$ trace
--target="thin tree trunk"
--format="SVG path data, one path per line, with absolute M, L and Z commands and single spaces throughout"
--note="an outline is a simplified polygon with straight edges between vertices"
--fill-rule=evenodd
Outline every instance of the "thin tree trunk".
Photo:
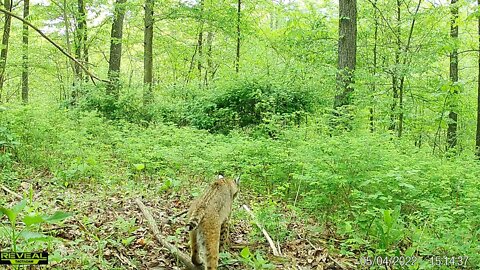
M 28 39 L 29 37 L 28 26 L 26 23 L 23 23 L 23 31 L 22 40 L 23 44 L 22 49 L 23 50 L 22 55 L 23 62 L 22 65 L 22 101 L 24 104 L 28 103 L 29 89 L 29 84 L 28 61 L 28 45 L 29 41 Z M 28 18 L 30 5 L 29 0 L 24 0 L 24 4 L 23 17 L 26 21 Z
M 86 22 L 85 5 L 83 0 L 78 0 L 77 3 L 77 15 L 76 13 L 77 28 L 75 32 L 75 57 L 80 60 L 86 62 L 84 53 L 86 40 Z M 76 63 L 75 68 L 76 82 L 83 82 L 84 78 L 82 70 Z
M 237 74 L 239 72 L 240 64 L 240 56 L 241 36 L 241 24 L 240 26 L 241 20 L 241 0 L 238 0 L 237 5 L 237 40 L 236 53 L 235 70 Z
M 401 40 L 401 5 L 400 0 L 397 0 L 397 49 L 395 57 L 395 71 L 396 83 L 395 87 L 396 87 L 394 95 L 394 103 L 396 108 L 397 102 L 397 98 L 399 107 L 396 111 L 391 112 L 396 116 L 398 115 L 398 121 L 395 117 L 395 125 L 397 129 L 397 134 L 399 138 L 401 135 L 402 123 L 400 123 L 400 118 L 401 112 L 403 108 L 403 76 L 399 74 L 404 72 L 399 69 L 404 68 L 400 66 L 400 59 L 401 45 L 402 47 Z
M 480 0 L 478 0 L 477 4 L 478 12 L 478 41 L 479 50 L 478 57 L 478 68 L 479 66 L 478 75 L 477 96 L 477 119 L 476 140 L 476 152 L 477 158 L 479 158 L 480 160 Z
M 457 100 L 458 92 L 456 84 L 458 81 L 458 50 L 456 44 L 450 55 L 450 79 L 452 84 L 453 90 L 452 96 L 450 100 L 450 111 L 448 116 L 449 120 L 447 132 L 447 149 L 454 148 L 457 144 L 457 122 L 458 118 L 457 109 Z M 452 39 L 456 42 L 458 39 L 458 27 L 457 23 L 458 17 L 458 8 L 456 4 L 458 0 L 451 0 L 451 28 L 450 35 Z
M 391 108 L 391 112 L 390 119 L 391 117 L 390 130 L 395 131 L 397 127 L 397 109 L 399 94 L 399 70 L 400 64 L 401 40 L 401 5 L 400 0 L 397 0 L 396 11 L 396 43 L 395 60 L 395 64 L 392 76 L 392 86 L 393 98 Z
M 213 37 L 213 33 L 209 31 L 210 32 L 207 32 L 206 44 L 207 48 L 207 68 L 205 72 L 204 78 L 204 82 L 205 86 L 208 86 L 209 75 L 213 74 L 213 64 L 212 51 Z
M 71 34 L 70 27 L 70 20 L 67 11 L 67 0 L 63 0 L 63 5 L 60 4 L 60 2 L 53 1 L 58 7 L 62 11 L 65 29 L 66 48 L 67 54 L 71 54 L 72 48 L 71 50 L 70 32 Z M 79 71 L 76 69 L 80 69 L 80 67 L 77 63 L 70 61 L 67 56 L 66 60 L 67 70 L 69 65 L 73 72 L 73 85 L 75 85 L 76 76 Z M 77 100 L 78 93 L 78 89 L 74 87 L 73 87 L 70 94 L 71 98 L 70 103 L 71 105 L 75 105 Z
M 5 74 L 7 58 L 8 50 L 8 46 L 10 34 L 11 22 L 11 17 L 9 14 L 5 14 L 5 18 L 3 31 L 2 44 L 2 48 L 0 54 L 0 104 L 2 101 L 2 95 L 5 78 Z M 4 0 L 4 6 L 7 11 L 11 12 L 12 8 L 12 0 Z
M 119 95 L 120 81 L 119 79 L 120 75 L 121 58 L 122 50 L 122 45 L 123 27 L 125 11 L 125 6 L 126 0 L 116 0 L 115 4 L 114 13 L 114 17 L 112 25 L 111 36 L 110 52 L 109 65 L 108 73 L 109 83 L 106 90 L 108 95 L 112 95 L 117 100 Z
M 337 93 L 334 100 L 334 116 L 343 116 L 342 107 L 351 104 L 351 95 L 354 90 L 352 85 L 354 82 L 354 73 L 356 65 L 356 53 L 357 17 L 357 5 L 356 0 L 339 0 L 339 30 L 338 53 Z
M 378 10 L 374 9 L 374 37 L 373 58 L 373 75 L 374 79 L 372 87 L 372 98 L 376 91 L 376 84 L 377 64 L 377 52 L 378 32 L 378 24 L 377 11 Z M 370 113 L 369 117 L 370 125 L 370 132 L 374 133 L 374 109 L 373 105 L 369 108 Z M 375 0 L 374 6 L 376 6 L 377 2 L 377 0 Z M 372 102 L 373 104 L 373 99 Z
M 204 0 L 200 0 L 200 30 L 198 36 L 197 42 L 198 56 L 197 63 L 197 67 L 199 74 L 199 81 L 201 82 L 202 75 L 202 71 L 203 51 L 203 36 L 204 20 L 203 16 L 204 8 Z
M 400 78 L 399 91 L 399 110 L 398 133 L 398 137 L 402 136 L 404 120 L 404 115 L 403 111 L 404 105 L 404 87 L 405 77 L 404 72 L 401 72 Z M 410 48 L 411 42 L 413 36 L 413 32 L 416 20 L 415 16 L 416 16 L 419 10 L 420 6 L 422 0 L 419 0 L 412 21 L 409 33 L 407 40 L 407 43 L 404 50 L 403 63 L 403 67 L 407 66 L 408 59 L 408 53 Z
M 389 130 L 394 131 L 395 131 L 396 127 L 396 117 L 398 94 L 398 85 L 396 72 L 397 67 L 395 67 L 393 72 L 395 73 L 392 76 L 392 85 L 393 97 L 391 106 L 390 119 L 390 125 Z M 397 56 L 395 61 L 397 62 Z
M 88 50 L 87 42 L 88 34 L 88 30 L 86 18 L 86 11 L 85 4 L 84 0 L 78 0 L 78 7 L 79 19 L 78 25 L 81 35 L 81 47 L 83 51 L 82 59 L 86 68 L 88 68 L 89 57 Z M 88 81 L 88 77 L 84 75 L 84 78 L 86 82 Z
M 144 106 L 152 102 L 152 98 L 153 68 L 153 25 L 154 27 L 153 14 L 154 0 L 145 0 L 145 17 L 144 21 L 145 25 L 144 32 L 144 87 L 143 100 Z
M 63 6 L 58 2 L 53 1 L 58 7 L 58 8 L 62 10 L 63 17 L 64 21 L 65 30 L 66 48 L 67 53 L 71 54 L 71 50 L 70 33 L 70 25 L 69 18 L 67 12 L 67 0 L 63 0 Z M 67 56 L 67 65 L 70 64 L 72 69 L 74 73 L 73 75 L 75 75 L 75 63 L 71 61 L 70 61 Z
M 197 67 L 199 74 L 199 78 L 203 77 L 202 76 L 202 67 L 203 49 L 203 28 L 202 26 L 198 35 L 198 39 L 197 44 L 198 52 Z
M 75 58 L 81 61 L 82 53 L 82 40 L 83 36 L 81 32 L 81 25 L 80 21 L 79 14 L 77 14 L 78 18 L 76 18 L 77 20 L 77 27 L 74 33 L 74 52 Z M 74 68 L 74 85 L 83 81 L 82 75 L 82 71 L 79 65 L 75 63 Z

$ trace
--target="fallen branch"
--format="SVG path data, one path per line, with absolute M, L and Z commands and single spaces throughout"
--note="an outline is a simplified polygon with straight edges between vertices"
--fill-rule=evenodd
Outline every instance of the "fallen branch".
M 16 193 L 9 189 L 5 186 L 2 184 L 0 184 L 0 187 L 5 191 L 8 193 L 12 194 L 13 195 L 19 199 L 22 200 L 23 198 L 22 196 L 17 193 Z
M 257 220 L 254 214 L 247 205 L 243 205 L 242 207 L 244 208 L 246 212 L 250 215 L 252 219 L 255 223 L 256 225 L 262 232 L 269 244 L 273 252 L 274 256 L 281 256 L 280 253 L 268 233 L 260 224 Z
M 109 81 L 98 77 L 92 73 L 79 61 L 74 57 L 64 50 L 61 46 L 57 44 L 51 39 L 47 36 L 39 29 L 23 18 L 9 11 L 0 8 L 0 11 L 21 21 L 33 29 L 37 32 L 45 39 L 54 46 L 62 53 L 69 58 L 78 65 L 81 69 L 85 71 L 85 73 L 89 75 L 89 76 L 92 80 L 93 83 L 95 83 L 94 79 L 107 83 L 109 83 Z
M 152 216 L 147 208 L 140 199 L 136 198 L 135 201 L 138 206 L 142 212 L 152 232 L 159 243 L 169 250 L 171 254 L 184 264 L 188 270 L 203 270 L 203 267 L 199 266 L 195 266 L 191 261 L 190 257 L 179 250 L 174 246 L 165 240 L 165 238 L 160 232 L 157 225 Z

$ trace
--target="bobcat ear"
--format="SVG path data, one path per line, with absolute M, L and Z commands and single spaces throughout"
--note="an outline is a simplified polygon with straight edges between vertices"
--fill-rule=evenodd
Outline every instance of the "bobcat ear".
M 219 174 L 217 178 L 220 179 L 224 179 L 224 176 L 220 174 Z
M 240 176 L 239 176 L 235 178 L 235 184 L 238 186 L 240 183 Z

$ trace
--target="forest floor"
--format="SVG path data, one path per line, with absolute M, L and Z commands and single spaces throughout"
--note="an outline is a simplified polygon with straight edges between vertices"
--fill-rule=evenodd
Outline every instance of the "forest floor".
M 54 269 L 185 269 L 167 250 L 158 243 L 151 232 L 145 219 L 135 202 L 135 198 L 140 198 L 152 214 L 161 232 L 166 239 L 185 253 L 189 253 L 188 234 L 185 228 L 185 212 L 193 198 L 188 185 L 206 186 L 206 179 L 193 179 L 189 184 L 165 189 L 160 180 L 140 179 L 123 183 L 99 184 L 94 181 L 63 185 L 58 183 L 49 172 L 41 172 L 26 180 L 20 181 L 18 188 L 12 190 L 19 195 L 31 196 L 31 204 L 44 212 L 65 211 L 74 215 L 60 224 L 43 226 L 41 232 L 55 237 L 50 253 L 51 257 L 49 268 Z M 292 218 L 295 222 L 288 224 L 288 228 L 297 238 L 277 243 L 283 256 L 274 257 L 268 244 L 255 225 L 241 207 L 244 203 L 248 204 L 262 199 L 243 190 L 236 202 L 230 229 L 230 244 L 223 247 L 219 269 L 355 269 L 359 267 L 357 258 L 347 258 L 329 250 L 336 250 L 341 241 L 333 232 L 326 229 L 321 232 L 311 229 L 316 227 L 313 220 L 298 219 Z M 14 194 L 4 193 L 12 205 L 19 200 Z M 246 246 L 251 253 L 247 256 L 240 255 Z M 294 211 L 285 208 L 285 214 L 295 215 Z

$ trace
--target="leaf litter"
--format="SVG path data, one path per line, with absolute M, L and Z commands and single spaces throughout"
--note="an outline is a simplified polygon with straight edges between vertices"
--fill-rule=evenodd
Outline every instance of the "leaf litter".
M 28 183 L 24 180 L 18 188 L 18 194 L 27 194 L 28 190 L 42 196 L 34 196 L 36 205 L 44 212 L 66 211 L 74 215 L 61 224 L 53 225 L 47 224 L 42 227 L 42 233 L 57 237 L 49 252 L 59 255 L 59 261 L 51 262 L 48 269 L 184 269 L 182 265 L 164 248 L 155 239 L 133 199 L 142 194 L 142 200 L 151 212 L 163 236 L 185 254 L 189 254 L 188 233 L 185 228 L 186 222 L 186 212 L 193 197 L 189 188 L 185 188 L 155 190 L 150 183 L 145 183 L 141 180 L 132 187 L 128 185 L 114 185 L 108 186 L 91 183 L 79 183 L 66 188 L 56 184 L 46 172 L 42 177 L 35 178 Z M 288 229 L 298 237 L 277 244 L 282 253 L 282 257 L 274 257 L 267 242 L 259 237 L 252 237 L 252 232 L 259 229 L 248 220 L 233 215 L 230 225 L 229 245 L 221 243 L 221 259 L 219 269 L 254 269 L 241 261 L 240 251 L 245 247 L 259 252 L 278 269 L 306 270 L 311 269 L 357 269 L 359 260 L 328 252 L 327 243 L 335 235 L 330 233 L 321 235 L 309 231 L 309 225 L 314 226 L 314 221 L 310 224 L 303 224 L 304 220 L 289 222 Z M 0 240 L 0 249 L 5 250 L 10 244 Z M 261 201 L 260 197 L 251 195 L 242 197 Z M 296 215 L 285 206 L 285 215 Z M 5 194 L 13 205 L 15 198 Z M 235 207 L 234 211 L 241 211 L 239 207 Z

